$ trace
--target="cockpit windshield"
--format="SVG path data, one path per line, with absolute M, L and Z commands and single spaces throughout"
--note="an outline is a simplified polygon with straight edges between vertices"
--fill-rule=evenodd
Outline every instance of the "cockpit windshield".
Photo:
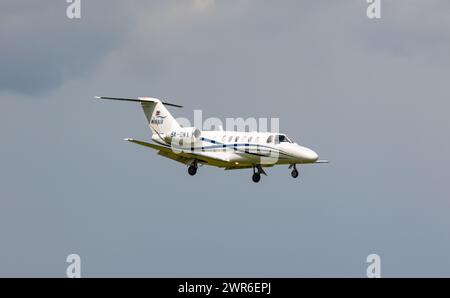
M 276 135 L 275 138 L 275 143 L 278 144 L 285 142 L 290 143 L 294 143 L 285 135 Z

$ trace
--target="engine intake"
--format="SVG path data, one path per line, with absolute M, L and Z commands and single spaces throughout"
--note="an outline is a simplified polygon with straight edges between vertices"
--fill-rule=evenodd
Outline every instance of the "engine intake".
M 186 128 L 182 128 L 178 130 L 172 131 L 169 135 L 165 136 L 165 141 L 175 147 L 189 148 L 193 146 L 196 142 L 200 141 L 201 131 L 198 129 L 194 127 L 188 127 Z

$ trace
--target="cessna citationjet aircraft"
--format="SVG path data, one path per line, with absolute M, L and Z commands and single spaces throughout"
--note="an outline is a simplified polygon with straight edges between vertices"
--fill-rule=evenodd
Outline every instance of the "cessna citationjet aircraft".
M 105 99 L 138 102 L 142 107 L 152 133 L 152 143 L 137 140 L 129 138 L 124 140 L 157 150 L 159 155 L 178 161 L 188 166 L 188 173 L 192 176 L 196 174 L 199 165 L 207 165 L 219 167 L 229 170 L 236 169 L 253 169 L 252 179 L 255 183 L 260 181 L 262 173 L 267 176 L 264 168 L 273 166 L 277 164 L 288 165 L 293 178 L 297 178 L 299 173 L 296 165 L 307 164 L 327 163 L 327 160 L 318 160 L 318 155 L 312 150 L 295 143 L 286 134 L 261 132 L 209 131 L 202 131 L 194 127 L 183 127 L 174 119 L 165 106 L 181 107 L 181 106 L 161 101 L 158 99 L 146 97 L 133 98 L 95 97 L 99 99 Z

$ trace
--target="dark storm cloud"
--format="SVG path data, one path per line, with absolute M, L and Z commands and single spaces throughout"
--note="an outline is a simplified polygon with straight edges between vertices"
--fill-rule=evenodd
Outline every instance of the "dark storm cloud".
M 383 3 L 383 19 L 377 22 L 369 21 L 364 14 L 366 3 L 359 1 L 332 2 L 328 1 L 291 1 L 258 3 L 258 10 L 252 9 L 253 1 L 219 1 L 207 0 L 185 1 L 134 1 L 129 3 L 109 0 L 107 5 L 100 1 L 82 1 L 82 19 L 70 21 L 66 16 L 67 3 L 63 1 L 29 1 L 21 0 L 0 3 L 0 38 L 2 45 L 0 49 L 0 90 L 16 92 L 31 95 L 51 90 L 74 78 L 90 74 L 106 56 L 116 50 L 125 49 L 116 56 L 121 61 L 112 61 L 113 65 L 133 74 L 138 73 L 145 68 L 147 72 L 158 72 L 177 63 L 177 57 L 204 52 L 206 59 L 218 48 L 229 48 L 230 53 L 239 50 L 244 57 L 248 48 L 259 46 L 261 54 L 281 46 L 280 40 L 298 45 L 300 34 L 332 34 L 332 27 L 324 21 L 337 22 L 347 30 L 338 32 L 343 41 L 364 46 L 369 51 L 379 51 L 403 57 L 408 56 L 435 59 L 444 58 L 450 48 L 450 33 L 442 28 L 448 28 L 450 21 L 445 16 L 448 1 L 409 1 L 407 7 L 402 0 Z M 284 17 L 286 9 L 297 15 L 297 20 Z M 304 41 L 315 42 L 315 38 L 309 37 Z M 330 35 L 330 43 L 337 37 Z M 254 22 L 263 18 L 265 23 Z M 343 17 L 355 14 L 343 21 Z M 269 65 L 274 59 L 266 59 Z M 267 10 L 271 12 L 270 17 L 266 15 Z M 317 48 L 313 42 L 310 48 Z M 308 50 L 307 45 L 302 48 Z
M 47 91 L 60 86 L 65 82 L 79 76 L 88 74 L 102 56 L 126 41 L 126 35 L 135 22 L 128 13 L 128 7 L 121 1 L 110 1 L 101 3 L 97 1 L 82 1 L 82 18 L 78 20 L 71 20 L 66 17 L 66 1 L 19 1 L 3 1 L 0 5 L 0 39 L 1 43 L 0 54 L 0 90 L 9 91 L 31 95 Z

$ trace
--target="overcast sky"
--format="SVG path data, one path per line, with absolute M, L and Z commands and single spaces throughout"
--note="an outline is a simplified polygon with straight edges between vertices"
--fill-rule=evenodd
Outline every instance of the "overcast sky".
M 78 253 L 82 260 L 82 276 L 140 276 L 144 277 L 255 276 L 295 277 L 314 276 L 366 276 L 366 256 L 374 252 L 381 256 L 382 276 L 450 276 L 450 193 L 448 183 L 450 164 L 449 112 L 450 38 L 450 1 L 440 0 L 382 0 L 382 19 L 370 21 L 366 15 L 367 2 L 363 0 L 265 1 L 250 0 L 142 1 L 82 0 L 81 20 L 66 18 L 66 0 L 8 0 L 0 2 L 0 276 L 65 276 L 67 254 Z M 251 183 L 251 170 L 227 171 L 203 166 L 195 177 L 190 177 L 185 166 L 158 156 L 152 150 L 121 141 L 125 137 L 149 140 L 151 135 L 140 107 L 132 103 L 94 101 L 93 95 L 120 96 L 153 96 L 185 106 L 181 109 L 171 109 L 174 115 L 192 118 L 194 109 L 202 109 L 204 117 L 279 117 L 281 130 L 332 163 L 300 167 L 300 179 L 293 180 L 286 166 L 271 168 L 259 184 Z

